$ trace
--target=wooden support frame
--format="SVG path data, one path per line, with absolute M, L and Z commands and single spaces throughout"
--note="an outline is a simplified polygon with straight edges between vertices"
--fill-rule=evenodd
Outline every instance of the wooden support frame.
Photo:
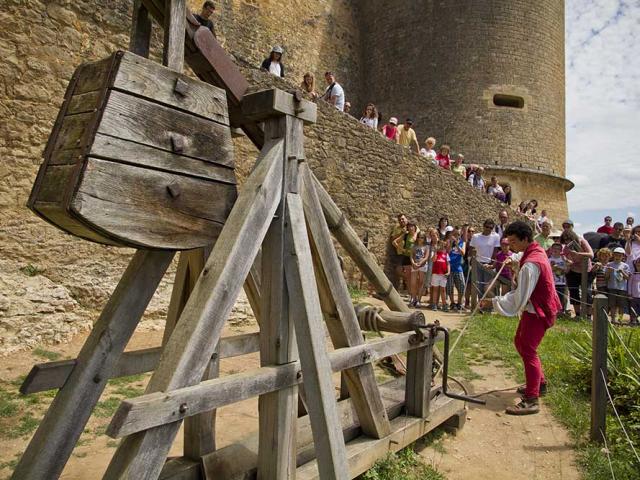
M 152 31 L 152 24 L 149 12 L 141 0 L 134 0 L 133 10 L 132 25 L 130 36 L 129 50 L 137 55 L 148 58 Z
M 14 471 L 13 479 L 53 479 L 59 477 L 110 377 L 112 371 L 136 327 L 173 257 L 175 252 L 155 251 L 138 251 L 134 256 L 83 347 L 70 374 L 56 396 Z

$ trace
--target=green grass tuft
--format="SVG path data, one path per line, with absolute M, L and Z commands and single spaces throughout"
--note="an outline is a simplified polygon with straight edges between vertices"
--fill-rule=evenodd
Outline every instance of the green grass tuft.
M 432 467 L 426 464 L 412 448 L 408 447 L 396 453 L 390 453 L 385 458 L 380 460 L 369 470 L 359 477 L 360 480 L 446 480 L 446 477 Z
M 33 353 L 34 355 L 48 360 L 51 361 L 55 361 L 60 359 L 62 355 L 59 353 L 51 351 L 39 347 L 35 349 L 34 348 Z

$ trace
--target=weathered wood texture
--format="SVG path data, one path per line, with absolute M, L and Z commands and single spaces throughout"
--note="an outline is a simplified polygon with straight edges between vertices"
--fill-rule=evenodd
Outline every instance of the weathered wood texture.
M 129 52 L 117 52 L 108 59 L 79 67 L 73 78 L 45 151 L 45 157 L 29 200 L 30 208 L 47 220 L 70 233 L 99 243 L 147 248 L 188 249 L 205 245 L 215 239 L 236 197 L 233 153 L 224 91 L 193 79 Z
M 165 0 L 164 39 L 163 64 L 175 71 L 182 72 L 184 63 L 184 49 L 185 37 L 186 15 L 186 0 Z
M 289 307 L 290 299 L 285 279 L 285 245 L 286 203 L 282 198 L 262 245 L 261 290 L 260 360 L 262 366 L 290 364 L 298 359 L 298 355 Z M 259 471 L 262 479 L 280 479 L 293 478 L 295 471 L 295 431 L 297 396 L 297 388 L 295 384 L 291 387 L 274 391 L 260 397 L 258 401 L 260 442 L 259 455 Z M 265 136 L 269 139 L 283 139 L 284 147 L 280 161 L 283 166 L 283 193 L 295 189 L 295 179 L 287 172 L 293 168 L 297 169 L 297 162 L 293 165 L 287 160 L 292 149 L 291 145 L 302 141 L 302 123 L 291 117 L 281 116 L 267 119 L 265 123 Z M 292 129 L 294 121 L 300 124 L 296 131 L 295 138 L 289 138 L 288 130 Z
M 124 400 L 112 420 L 107 432 L 110 436 L 117 438 L 185 418 L 201 412 L 217 408 L 298 384 L 302 381 L 300 361 L 276 366 L 269 366 L 216 379 L 204 381 L 196 385 L 182 388 L 169 392 L 154 392 L 132 399 Z M 334 350 L 328 354 L 331 371 L 336 372 L 374 362 L 387 356 L 413 350 L 428 345 L 428 339 L 418 344 L 410 340 L 413 334 L 403 333 L 362 345 Z M 180 405 L 186 405 L 181 410 Z
M 252 94 L 244 98 L 242 104 L 242 113 L 244 117 L 254 121 L 263 121 L 278 114 L 284 115 L 295 116 L 305 123 L 315 123 L 317 118 L 317 108 L 316 104 L 303 98 L 298 99 L 294 94 L 278 89 L 269 89 Z
M 408 415 L 419 417 L 428 418 L 429 414 L 431 383 L 433 376 L 432 366 L 433 356 L 433 339 L 430 339 L 427 346 L 409 351 L 407 355 L 406 405 Z
M 25 379 L 20 388 L 20 393 L 29 394 L 63 387 L 77 363 L 77 359 L 71 359 L 38 364 L 34 366 Z M 156 368 L 162 351 L 161 346 L 144 349 L 124 352 L 113 369 L 109 378 L 116 378 L 144 373 L 152 371 Z M 219 355 L 221 359 L 228 358 L 259 352 L 259 338 L 258 333 L 248 333 L 234 336 L 221 338 L 219 346 Z
M 258 165 L 246 181 L 234 207 L 179 320 L 180 328 L 172 334 L 164 350 L 158 366 L 147 387 L 147 392 L 168 391 L 199 383 L 219 340 L 224 323 L 236 299 L 242 284 L 238 279 L 246 278 L 272 219 L 281 196 L 283 174 L 281 160 L 283 146 L 281 141 L 268 143 L 261 153 Z M 181 423 L 180 421 L 135 434 L 124 439 L 118 448 L 105 474 L 105 478 L 156 479 Z
M 58 392 L 16 468 L 13 478 L 23 480 L 58 478 L 85 426 L 121 354 L 134 331 L 144 311 L 173 257 L 173 252 L 151 252 L 138 251 L 133 258 L 79 354 L 77 361 L 64 385 Z
M 310 238 L 318 259 L 315 271 L 319 286 L 323 286 L 328 295 L 324 295 L 323 308 L 327 327 L 334 347 L 339 348 L 358 345 L 364 343 L 363 337 L 340 265 L 322 210 L 320 202 L 315 191 L 315 186 L 307 165 L 302 163 L 301 170 L 303 181 L 302 195 L 306 217 L 311 234 Z M 389 434 L 389 425 L 376 382 L 373 367 L 370 363 L 352 370 L 345 371 L 345 380 L 365 434 L 379 439 Z
M 295 324 L 295 333 L 300 355 L 306 395 L 314 401 L 307 403 L 321 475 L 325 479 L 346 479 L 347 466 L 344 454 L 344 445 L 331 375 L 330 364 L 326 348 L 318 290 L 313 270 L 310 245 L 306 229 L 302 200 L 298 194 L 289 193 L 286 197 L 288 219 L 291 229 L 286 233 L 291 236 L 290 246 L 291 250 L 285 253 L 285 270 L 289 295 L 292 301 L 290 305 L 291 315 Z
M 377 311 L 378 309 L 365 304 L 355 305 L 355 310 L 361 330 L 370 331 L 400 333 L 413 331 L 417 328 L 426 324 L 425 314 L 418 310 L 410 312 L 400 312 L 384 310 Z

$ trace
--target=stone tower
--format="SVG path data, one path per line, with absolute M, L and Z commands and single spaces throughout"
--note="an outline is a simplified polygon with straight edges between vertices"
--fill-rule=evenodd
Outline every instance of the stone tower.
M 493 174 L 513 186 L 513 204 L 536 198 L 558 223 L 567 216 L 566 192 L 574 185 L 565 178 L 565 114 L 564 1 L 492 0 L 416 0 L 398 3 L 379 0 L 361 0 L 360 5 L 362 59 L 361 102 L 373 101 L 378 106 L 386 121 L 390 115 L 413 117 L 420 142 L 427 136 L 435 136 L 438 143 L 449 142 L 454 151 L 464 153 L 466 162 L 483 164 L 489 168 L 487 177 Z

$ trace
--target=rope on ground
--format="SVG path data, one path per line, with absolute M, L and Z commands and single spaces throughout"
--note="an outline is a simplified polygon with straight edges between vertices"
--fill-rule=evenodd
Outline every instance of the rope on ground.
M 639 464 L 640 464 L 640 457 L 637 452 L 633 443 L 627 432 L 614 404 L 611 394 L 608 387 L 606 377 L 602 369 L 600 371 L 608 398 L 611 405 L 613 409 L 615 415 L 634 454 Z
M 608 462 L 612 477 L 613 480 L 616 478 L 613 469 L 610 453 L 606 439 L 606 437 L 602 431 L 603 430 L 599 430 L 604 442 L 605 449 L 604 449 L 607 456 Z

